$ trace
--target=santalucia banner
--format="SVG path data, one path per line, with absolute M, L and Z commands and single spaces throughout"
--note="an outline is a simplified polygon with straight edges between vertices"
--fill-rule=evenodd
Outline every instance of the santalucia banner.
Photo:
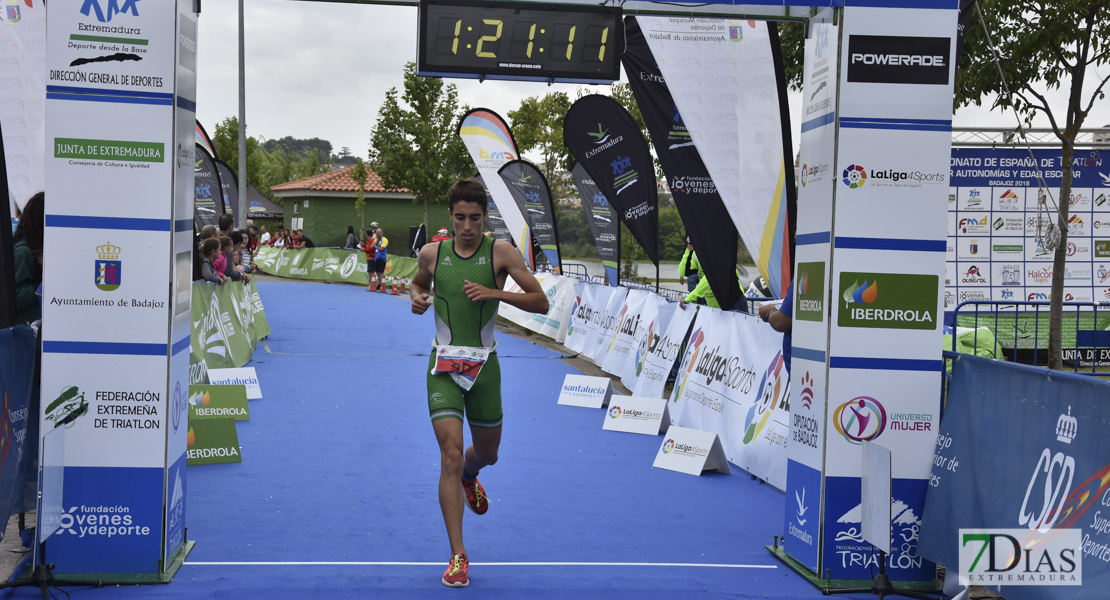
M 189 384 L 206 384 L 208 368 L 236 368 L 244 366 L 251 360 L 258 341 L 271 333 L 256 286 L 253 281 L 246 285 L 239 282 L 229 282 L 223 286 L 208 282 L 194 282 L 192 286 L 192 325 Z
M 365 286 L 369 284 L 365 256 L 362 251 L 333 248 L 288 249 L 265 246 L 260 248 L 254 262 L 266 273 L 283 277 L 319 281 L 327 281 L 359 284 Z M 394 256 L 389 256 L 385 272 L 386 276 L 410 279 L 415 275 L 417 268 L 417 259 Z

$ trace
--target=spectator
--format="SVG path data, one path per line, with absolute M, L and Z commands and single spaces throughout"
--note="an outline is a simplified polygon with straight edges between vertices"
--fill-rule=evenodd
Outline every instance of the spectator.
M 235 269 L 243 273 L 249 274 L 253 271 L 250 251 L 246 248 L 247 242 L 247 237 L 241 232 L 237 231 L 233 231 L 231 237 L 234 248 Z M 248 277 L 247 282 L 250 282 Z
M 297 249 L 314 248 L 315 246 L 314 242 L 303 233 L 304 230 L 298 229 L 293 247 Z
M 686 248 L 679 264 L 679 268 L 678 272 L 680 283 L 686 282 L 688 292 L 692 292 L 699 282 L 700 276 L 700 264 L 695 253 L 689 235 L 685 237 Z
M 215 225 L 204 225 L 200 230 L 195 239 L 195 243 L 196 247 L 193 253 L 193 281 L 198 281 L 203 279 L 201 268 L 203 257 L 204 255 L 201 246 L 206 239 L 214 238 L 219 233 Z
M 222 236 L 228 236 L 234 224 L 234 216 L 230 214 L 225 214 L 220 217 L 218 221 L 219 235 Z
M 374 245 L 375 251 L 375 272 L 379 285 L 379 291 L 383 292 L 387 292 L 384 281 L 384 274 L 387 263 L 387 256 L 388 239 L 383 235 L 383 231 L 380 227 L 375 230 L 376 241 Z
M 702 277 L 695 288 L 685 297 L 680 299 L 680 308 L 685 309 L 686 303 L 693 303 L 704 304 L 716 308 L 721 308 L 714 294 L 707 278 Z M 745 291 L 743 285 L 739 285 L 740 291 L 740 295 L 731 309 L 732 311 L 741 312 L 747 312 L 747 300 L 744 294 Z M 737 269 L 736 274 L 738 281 L 740 276 L 739 269 Z
M 287 247 L 294 249 L 301 249 L 301 230 L 295 230 L 293 233 L 291 241 L 287 239 Z
M 42 281 L 42 260 L 44 225 L 44 192 L 39 192 L 30 198 L 23 208 L 20 220 L 13 235 L 13 258 L 15 277 L 16 303 L 16 324 L 31 323 L 41 318 L 41 302 L 35 293 Z
M 220 237 L 222 255 L 225 259 L 221 272 L 228 278 L 237 281 L 242 280 L 249 283 L 249 277 L 235 269 L 235 254 L 238 246 L 232 238 L 228 236 Z M 238 235 L 241 243 L 241 235 L 237 232 L 230 232 L 234 235 Z
M 262 225 L 260 231 L 261 231 L 260 242 L 261 244 L 265 244 L 270 245 L 271 235 L 267 230 L 266 225 Z
M 279 228 L 276 236 L 271 239 L 270 244 L 275 247 L 280 248 L 285 247 L 287 241 L 284 228 Z
M 367 261 L 367 268 L 368 284 L 367 291 L 374 291 L 373 278 L 375 274 L 375 263 L 376 247 L 375 249 L 376 239 L 373 230 L 367 228 L 366 232 L 367 238 L 362 247 Z
M 431 239 L 430 242 L 437 242 L 450 240 L 451 238 L 446 227 L 441 227 L 437 232 Z
M 359 242 L 357 236 L 355 235 L 353 226 L 349 225 L 347 229 L 347 233 L 345 242 L 344 249 L 358 249 Z
M 258 229 L 255 225 L 249 225 L 247 229 L 247 238 L 246 249 L 252 257 L 257 254 L 259 244 Z
M 783 333 L 782 352 L 786 369 L 790 371 L 792 344 L 793 283 L 792 281 L 779 307 L 769 302 L 759 307 L 759 316 L 765 322 L 769 323 L 774 330 Z
M 214 261 L 220 254 L 220 243 L 218 239 L 212 238 L 207 238 L 200 244 L 200 254 L 202 255 L 201 272 L 201 279 L 221 285 L 223 284 L 225 278 L 222 274 L 218 272 L 214 265 Z

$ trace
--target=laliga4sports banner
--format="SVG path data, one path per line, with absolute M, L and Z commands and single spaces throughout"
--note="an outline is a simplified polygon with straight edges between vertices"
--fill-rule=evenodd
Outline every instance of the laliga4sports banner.
M 619 217 L 598 186 L 590 177 L 580 163 L 576 162 L 570 170 L 582 201 L 582 205 L 587 217 L 609 285 L 619 286 L 619 250 L 620 238 Z
M 518 159 L 505 164 L 499 171 L 499 175 L 519 207 L 523 207 L 533 235 L 542 250 L 549 265 L 561 272 L 561 264 L 555 219 L 555 213 L 549 186 L 543 174 L 530 162 Z
M 499 308 L 499 316 L 531 330 L 551 338 L 560 343 L 564 342 L 575 301 L 574 279 L 549 272 L 536 273 L 536 278 L 549 301 L 550 307 L 547 313 L 543 314 L 528 313 L 506 303 Z M 504 289 L 508 293 L 522 293 L 523 289 L 509 276 Z
M 194 221 L 198 229 L 206 225 L 218 225 L 218 219 L 225 213 L 222 195 L 222 187 L 218 169 L 213 159 L 204 151 L 202 146 L 196 144 L 194 179 L 195 198 L 194 211 Z
M 660 303 L 657 319 L 648 325 L 648 330 L 637 351 L 633 373 L 635 379 L 631 384 L 624 382 L 632 391 L 633 396 L 656 398 L 664 397 L 664 386 L 679 354 L 696 313 L 696 305 L 691 305 L 685 310 L 679 309 L 676 303 Z
M 782 336 L 754 317 L 700 306 L 684 357 L 677 374 L 670 405 L 672 423 L 685 427 L 714 432 L 719 435 L 728 460 L 782 490 L 786 483 L 786 443 L 789 432 L 789 376 L 781 353 Z
M 792 153 L 783 76 L 776 29 L 764 21 L 649 17 L 636 17 L 642 33 L 633 46 L 631 28 L 625 63 L 639 62 L 641 56 L 654 57 L 661 78 L 657 80 L 629 77 L 632 87 L 670 89 L 675 109 L 669 102 L 660 108 L 682 114 L 682 122 L 666 126 L 672 137 L 682 133 L 693 142 L 699 162 L 709 173 L 738 233 L 776 297 L 782 298 L 791 279 L 790 218 L 796 213 Z M 645 41 L 650 53 L 640 47 Z M 705 264 L 702 251 L 698 258 Z
M 641 31 L 636 18 L 629 16 L 626 20 L 626 48 L 621 60 L 629 74 L 629 82 L 648 128 L 653 144 L 671 188 L 673 197 L 703 270 L 721 307 L 731 307 L 742 293 L 735 274 L 738 237 L 736 229 L 709 173 L 701 159 L 688 130 Z
M 603 370 L 622 379 L 635 356 L 635 350 L 647 329 L 647 324 L 655 318 L 658 312 L 655 294 L 644 290 L 634 289 L 628 292 L 624 304 L 616 320 L 616 330 L 599 364 Z
M 658 195 L 653 161 L 647 143 L 635 122 L 624 107 L 610 97 L 598 95 L 587 95 L 576 101 L 568 111 L 564 121 L 564 143 L 620 215 L 623 222 L 656 266 L 658 264 Z
M 598 323 L 612 289 L 620 289 L 582 282 L 577 282 L 574 287 L 575 298 L 571 311 L 567 333 L 563 343 L 570 350 L 581 353 L 585 353 L 585 348 L 594 342 Z
M 624 308 L 628 288 L 621 287 L 619 288 L 606 288 L 611 290 L 604 305 L 599 305 L 600 311 L 592 319 L 596 325 L 592 339 L 588 340 L 582 352 L 596 364 L 600 364 L 604 353 L 609 346 L 616 332 L 619 316 Z M 604 292 L 599 295 L 604 298 Z
M 534 270 L 534 262 L 531 256 L 531 244 L 530 229 L 521 209 L 498 174 L 498 170 L 506 163 L 519 157 L 515 141 L 507 125 L 499 115 L 487 109 L 477 108 L 468 112 L 460 121 L 458 132 L 479 171 L 487 191 L 496 202 L 502 219 L 527 265 Z

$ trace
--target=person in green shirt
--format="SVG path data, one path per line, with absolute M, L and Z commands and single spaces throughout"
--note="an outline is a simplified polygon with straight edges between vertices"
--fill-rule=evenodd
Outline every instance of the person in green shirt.
M 686 244 L 686 248 L 679 264 L 678 274 L 681 283 L 686 283 L 688 292 L 692 292 L 698 284 L 699 280 L 705 280 L 700 275 L 701 269 L 688 234 L 685 239 Z
M 680 308 L 685 309 L 685 305 L 689 303 L 697 303 L 716 308 L 721 308 L 714 294 L 706 277 L 701 277 L 700 280 L 693 290 L 686 296 L 680 299 Z M 740 296 L 731 310 L 743 312 L 747 312 L 747 302 L 744 296 L 745 290 L 742 284 L 740 287 Z M 739 282 L 740 276 L 739 269 L 736 269 L 736 275 Z
M 35 293 L 42 280 L 42 260 L 44 225 L 44 192 L 39 192 L 32 197 L 23 208 L 21 218 L 13 236 L 13 258 L 15 274 L 16 306 L 16 324 L 31 323 L 41 318 L 41 302 Z
M 468 586 L 468 559 L 462 536 L 463 503 L 478 515 L 486 513 L 489 505 L 483 486 L 477 481 L 478 470 L 497 462 L 502 429 L 501 381 L 493 330 L 501 301 L 525 311 L 543 314 L 549 310 L 548 298 L 519 253 L 511 244 L 485 237 L 482 230 L 488 217 L 488 201 L 483 185 L 473 178 L 460 180 L 448 192 L 449 214 L 456 236 L 450 240 L 429 243 L 419 250 L 417 271 L 411 283 L 412 312 L 420 316 L 433 307 L 437 334 L 426 377 L 430 418 L 440 451 L 439 500 L 452 555 L 441 582 L 450 587 Z M 473 444 L 464 450 L 463 415 L 469 424 Z M 510 275 L 523 292 L 514 294 L 503 290 Z

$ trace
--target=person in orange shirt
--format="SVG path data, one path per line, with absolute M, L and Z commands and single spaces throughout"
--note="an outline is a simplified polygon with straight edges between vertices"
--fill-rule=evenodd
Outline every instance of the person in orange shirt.
M 447 229 L 448 228 L 442 227 L 438 230 L 437 234 L 432 237 L 430 241 L 435 242 L 446 241 L 451 239 Z

